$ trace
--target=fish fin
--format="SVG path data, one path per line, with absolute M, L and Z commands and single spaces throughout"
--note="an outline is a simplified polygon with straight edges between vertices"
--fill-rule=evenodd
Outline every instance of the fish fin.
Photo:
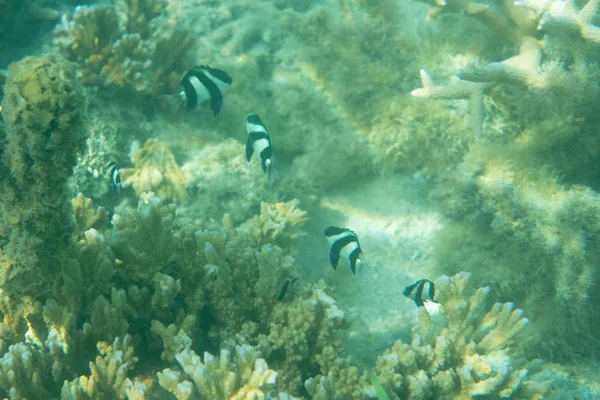
M 248 135 L 248 139 L 246 143 L 246 159 L 249 163 L 250 161 L 254 150 L 253 147 L 253 143 L 252 139 L 250 135 Z
M 424 306 L 424 302 L 420 299 L 416 299 L 414 300 L 417 307 L 420 308 L 418 307 L 422 307 Z
M 360 248 L 357 247 L 357 248 L 352 251 L 349 256 L 349 260 L 350 268 L 354 276 L 355 274 L 356 276 L 356 268 L 359 261 L 359 254 L 361 253 Z
M 364 255 L 365 254 L 361 252 L 360 257 L 357 261 L 356 266 L 357 274 L 362 277 L 365 273 L 365 269 L 368 270 L 369 268 L 369 264 L 366 259 Z
M 210 103 L 210 107 L 213 112 L 213 116 L 216 117 L 220 112 L 222 108 L 223 103 L 222 98 L 214 98 L 216 99 L 211 99 Z
M 180 110 L 180 109 L 185 102 L 185 97 L 179 93 L 172 95 L 162 95 L 157 98 L 160 107 L 163 111 L 171 113 L 175 113 Z
M 269 160 L 262 160 L 261 158 L 261 169 L 262 169 L 264 174 L 267 174 L 267 161 Z
M 270 187 L 271 186 L 277 181 L 279 180 L 279 174 L 275 168 L 274 169 L 273 163 L 272 163 L 267 166 L 267 174 Z
M 333 268 L 336 269 L 339 261 L 339 252 L 335 251 L 334 247 L 332 247 L 330 251 L 330 261 Z

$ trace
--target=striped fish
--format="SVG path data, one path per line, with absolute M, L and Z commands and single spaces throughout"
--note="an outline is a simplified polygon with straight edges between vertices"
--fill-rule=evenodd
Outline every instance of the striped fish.
M 403 295 L 413 300 L 418 307 L 424 306 L 424 301 L 430 301 L 435 302 L 434 298 L 435 296 L 435 287 L 433 282 L 427 279 L 421 279 L 416 282 L 406 287 L 403 291 Z
M 359 257 L 362 252 L 357 236 L 354 232 L 346 228 L 342 228 L 330 226 L 325 229 L 324 233 L 330 245 L 330 262 L 334 269 L 336 269 L 339 261 L 340 256 L 347 260 L 350 266 L 352 273 L 356 275 L 356 268 L 360 261 Z
M 247 117 L 247 130 L 248 138 L 246 144 L 246 158 L 249 163 L 254 152 L 258 153 L 263 171 L 268 177 L 270 183 L 277 179 L 278 175 L 274 168 L 274 156 L 270 138 L 266 127 L 258 115 L 254 113 L 250 113 Z
M 201 103 L 208 102 L 215 118 L 220 113 L 223 103 L 223 96 L 228 89 L 232 82 L 232 77 L 226 72 L 220 69 L 212 68 L 207 65 L 201 65 L 188 70 L 179 83 L 183 86 L 183 90 L 174 95 L 163 95 L 158 98 L 165 102 L 171 111 L 177 111 L 185 103 L 187 111 L 191 111 Z
M 293 284 L 297 281 L 298 277 L 288 277 L 282 281 L 279 287 L 277 292 L 276 299 L 278 301 L 282 301 L 287 297 L 288 297 L 292 290 Z
M 111 161 L 108 165 L 111 187 L 111 191 L 117 191 L 120 193 L 122 189 L 121 175 L 121 171 L 119 167 L 115 161 Z

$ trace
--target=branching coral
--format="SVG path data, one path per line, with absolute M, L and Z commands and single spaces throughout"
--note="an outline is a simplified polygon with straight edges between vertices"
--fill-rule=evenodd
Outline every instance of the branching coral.
M 293 393 L 299 388 L 306 376 L 302 371 L 307 371 L 318 365 L 323 374 L 327 374 L 335 366 L 329 362 L 332 358 L 324 355 L 330 352 L 334 360 L 340 349 L 341 344 L 335 337 L 337 331 L 344 327 L 344 313 L 337 306 L 334 299 L 329 296 L 321 289 L 315 288 L 310 297 L 294 302 L 288 306 L 284 306 L 280 303 L 273 310 L 271 318 L 268 340 L 273 350 L 272 363 L 276 370 L 281 372 L 281 378 L 279 386 Z
M 29 346 L 23 342 L 9 347 L 8 351 L 0 360 L 0 387 L 13 399 L 40 399 L 49 398 L 50 394 L 45 387 L 47 377 L 45 371 L 45 361 L 41 352 L 33 346 Z
M 168 201 L 181 202 L 187 200 L 187 193 L 184 185 L 184 176 L 177 163 L 173 154 L 170 149 L 169 145 L 155 140 L 148 140 L 141 148 L 135 151 L 132 155 L 133 168 L 122 169 L 122 173 L 124 186 L 132 186 L 138 196 L 142 193 L 153 191 L 162 201 Z
M 426 399 L 470 399 L 474 396 L 496 396 L 500 398 L 530 398 L 548 393 L 552 387 L 529 382 L 536 378 L 528 376 L 527 366 L 519 363 L 516 341 L 529 322 L 521 310 L 515 309 L 512 303 L 496 304 L 489 310 L 490 294 L 489 288 L 472 289 L 469 283 L 470 274 L 461 273 L 453 277 L 443 276 L 436 281 L 436 300 L 442 305 L 440 310 L 445 322 L 441 331 L 434 327 L 430 315 L 424 307 L 419 307 L 419 324 L 413 333 L 413 339 L 410 345 L 398 341 L 378 359 L 376 373 L 381 383 L 389 394 L 393 394 L 393 398 Z
M 454 272 L 466 269 L 473 271 L 476 282 L 495 282 L 495 288 L 503 296 L 521 301 L 538 321 L 537 326 L 555 339 L 537 343 L 546 353 L 574 355 L 579 350 L 571 340 L 573 329 L 587 336 L 597 328 L 597 315 L 583 312 L 598 301 L 593 295 L 596 278 L 592 265 L 596 262 L 597 210 L 591 206 L 598 194 L 586 187 L 597 187 L 597 177 L 587 173 L 597 162 L 597 152 L 600 142 L 596 133 L 597 117 L 590 107 L 597 106 L 600 96 L 596 85 L 598 69 L 594 62 L 599 50 L 594 37 L 598 15 L 596 0 L 579 2 L 551 1 L 505 3 L 495 6 L 495 10 L 521 28 L 512 32 L 517 36 L 508 38 L 507 49 L 519 49 L 518 55 L 508 57 L 497 53 L 498 41 L 489 42 L 489 50 L 477 55 L 480 60 L 487 58 L 500 61 L 473 61 L 457 71 L 460 83 L 437 86 L 422 72 L 423 88 L 414 90 L 413 95 L 430 98 L 447 97 L 463 88 L 476 87 L 485 89 L 486 97 L 479 95 L 470 105 L 479 111 L 473 119 L 477 134 L 460 159 L 451 159 L 446 172 L 440 175 L 432 192 L 437 205 L 455 221 L 439 237 L 436 248 L 439 271 Z M 469 7 L 494 9 L 494 2 L 460 2 L 434 4 L 434 9 L 443 12 L 464 12 L 494 30 L 498 26 L 467 11 Z M 497 259 L 494 270 L 480 268 L 481 259 Z M 542 318 L 549 310 L 548 293 L 553 294 L 552 321 Z M 565 217 L 557 218 L 557 209 L 561 209 Z M 549 350 L 557 345 L 565 352 Z M 570 326 L 569 332 L 560 328 L 564 324 Z M 590 223 L 568 223 L 582 219 Z M 536 278 L 542 270 L 546 279 Z M 465 251 L 470 255 L 459 262 Z M 557 323 L 556 314 L 563 322 Z
M 183 370 L 193 383 L 182 379 L 181 373 L 168 369 L 158 374 L 159 384 L 182 400 L 194 398 L 196 392 L 203 398 L 210 399 L 248 400 L 265 398 L 265 393 L 274 386 L 277 376 L 276 372 L 269 369 L 264 359 L 260 358 L 260 352 L 248 345 L 242 345 L 235 348 L 234 354 L 235 358 L 231 358 L 231 353 L 227 350 L 221 350 L 219 357 L 215 357 L 208 353 L 204 352 L 204 361 L 192 350 L 186 349 L 176 355 L 176 359 Z
M 111 344 L 104 342 L 98 342 L 98 350 L 100 354 L 95 361 L 89 363 L 91 373 L 90 377 L 82 376 L 72 381 L 65 382 L 62 388 L 61 395 L 62 399 L 84 400 L 89 399 L 124 398 L 134 393 L 143 394 L 146 388 L 140 383 L 135 384 L 126 376 L 138 360 L 133 351 L 132 339 L 129 335 L 122 338 L 118 338 Z
M 142 196 L 136 209 L 126 209 L 123 214 L 114 214 L 112 222 L 114 230 L 112 237 L 112 246 L 117 257 L 124 263 L 124 267 L 127 272 L 122 279 L 139 279 L 150 280 L 154 274 L 166 266 L 174 253 L 176 244 L 172 227 L 175 211 L 175 205 L 166 204 L 151 192 Z
M 156 78 L 181 73 L 185 67 L 184 62 L 189 47 L 169 46 L 167 44 L 193 44 L 193 40 L 188 39 L 184 33 L 178 32 L 173 39 L 165 31 L 161 34 L 166 38 L 155 38 L 151 34 L 155 25 L 162 27 L 158 18 L 164 11 L 165 2 L 161 0 L 126 0 L 118 2 L 117 6 L 110 5 L 78 6 L 70 20 L 65 16 L 55 31 L 57 38 L 55 43 L 61 52 L 80 65 L 80 76 L 83 83 L 103 87 L 112 87 L 129 89 L 138 92 L 153 92 L 151 86 Z M 157 59 L 154 54 L 156 48 L 165 59 Z M 165 89 L 165 83 L 161 83 L 160 90 Z

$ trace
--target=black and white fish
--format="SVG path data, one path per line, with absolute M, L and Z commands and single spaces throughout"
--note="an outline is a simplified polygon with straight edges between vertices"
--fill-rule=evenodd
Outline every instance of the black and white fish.
M 435 287 L 433 282 L 427 279 L 421 279 L 416 282 L 406 287 L 403 291 L 403 295 L 413 300 L 418 307 L 423 306 L 425 301 L 430 301 L 435 302 Z
M 121 175 L 121 171 L 119 167 L 115 161 L 111 161 L 108 165 L 108 169 L 110 178 L 111 187 L 111 191 L 117 191 L 120 193 L 122 189 Z
M 297 281 L 298 277 L 288 277 L 283 280 L 279 286 L 276 296 L 276 300 L 278 301 L 282 301 L 287 297 L 288 297 L 292 290 L 293 284 Z
M 348 260 L 352 273 L 356 275 L 356 268 L 361 262 L 359 257 L 362 252 L 357 236 L 354 232 L 346 228 L 342 228 L 330 226 L 325 229 L 324 233 L 330 245 L 330 262 L 334 269 L 336 269 L 339 261 L 340 256 Z
M 208 101 L 215 117 L 216 117 L 222 109 L 223 101 L 223 96 L 228 89 L 232 82 L 232 77 L 226 72 L 220 69 L 212 68 L 207 65 L 201 65 L 188 70 L 180 81 L 183 90 L 176 94 L 172 95 L 163 95 L 158 98 L 165 102 L 171 111 L 178 111 L 184 103 L 188 112 L 191 111 L 200 104 Z
M 269 134 L 264 124 L 258 115 L 254 113 L 250 113 L 247 117 L 247 129 L 248 137 L 246 145 L 246 158 L 249 163 L 254 152 L 259 154 L 262 170 L 268 177 L 269 183 L 273 183 L 278 177 L 278 175 L 274 168 L 274 155 Z

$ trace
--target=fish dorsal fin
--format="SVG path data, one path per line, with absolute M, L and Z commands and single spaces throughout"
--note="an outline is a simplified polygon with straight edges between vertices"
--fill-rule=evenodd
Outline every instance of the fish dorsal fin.
M 360 253 L 361 253 L 360 247 L 358 246 L 350 253 L 349 258 L 350 264 L 350 268 L 353 274 L 356 275 L 356 268 Z

